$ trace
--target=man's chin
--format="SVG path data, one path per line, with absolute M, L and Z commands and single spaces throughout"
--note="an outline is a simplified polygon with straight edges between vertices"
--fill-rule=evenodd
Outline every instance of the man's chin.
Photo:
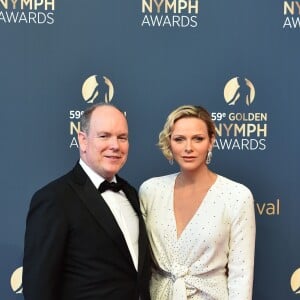
M 115 167 L 104 171 L 105 177 L 106 178 L 112 178 L 120 171 L 121 167 Z

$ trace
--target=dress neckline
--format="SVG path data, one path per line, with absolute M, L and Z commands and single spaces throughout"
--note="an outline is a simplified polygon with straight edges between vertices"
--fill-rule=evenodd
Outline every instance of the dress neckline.
M 171 205 L 172 218 L 175 226 L 175 237 L 176 241 L 179 241 L 184 234 L 187 229 L 193 222 L 193 221 L 198 214 L 200 213 L 201 209 L 207 200 L 206 200 L 216 184 L 219 180 L 220 179 L 220 175 L 216 174 L 216 178 L 215 180 L 209 188 L 198 207 L 195 211 L 194 213 L 181 232 L 179 236 L 178 235 L 177 225 L 176 220 L 174 206 L 175 185 L 177 177 L 179 176 L 180 172 L 174 174 L 173 182 L 172 186 Z

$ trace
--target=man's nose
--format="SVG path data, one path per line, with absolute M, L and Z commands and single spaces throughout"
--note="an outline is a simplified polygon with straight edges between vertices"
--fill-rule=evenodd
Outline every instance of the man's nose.
M 120 148 L 119 147 L 119 141 L 117 137 L 112 136 L 109 141 L 110 144 L 109 144 L 111 148 L 116 149 Z

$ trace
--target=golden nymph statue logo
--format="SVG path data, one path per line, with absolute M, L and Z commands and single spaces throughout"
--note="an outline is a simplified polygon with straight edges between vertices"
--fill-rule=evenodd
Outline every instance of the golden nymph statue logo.
M 250 80 L 242 76 L 232 78 L 225 84 L 224 91 L 225 102 L 233 110 L 229 111 L 227 106 L 226 111 L 219 110 L 211 112 L 212 119 L 215 123 L 216 133 L 216 137 L 214 147 L 220 150 L 234 150 L 263 151 L 267 149 L 268 121 L 268 113 L 262 112 L 249 111 L 248 108 L 253 103 L 255 96 L 255 90 L 254 86 Z
M 81 88 L 81 92 L 83 100 L 88 104 L 92 104 L 101 102 L 110 103 L 114 95 L 114 87 L 112 82 L 107 76 L 101 75 L 92 75 L 87 78 L 84 81 Z M 71 140 L 69 144 L 69 148 L 79 148 L 77 137 L 77 135 L 80 130 L 80 120 L 83 110 L 77 109 L 70 109 L 69 112 L 69 129 Z
M 300 268 L 298 268 L 292 275 L 290 280 L 290 284 L 292 291 L 296 294 L 300 294 Z
M 23 290 L 22 281 L 22 279 L 23 267 L 18 267 L 13 273 L 10 280 L 10 284 L 13 291 L 14 292 L 17 294 L 21 294 Z
M 225 86 L 224 91 L 224 98 L 228 105 L 236 105 L 237 101 L 245 103 L 248 106 L 250 106 L 254 100 L 255 94 L 255 89 L 251 81 L 246 78 L 236 77 L 235 77 L 230 80 L 229 80 Z
M 109 78 L 105 76 L 99 77 L 96 75 L 92 75 L 85 80 L 82 86 L 82 96 L 84 100 L 88 103 L 94 103 L 94 102 L 97 98 L 101 101 L 98 102 L 104 102 L 108 103 L 112 100 L 114 93 L 114 88 L 112 83 Z

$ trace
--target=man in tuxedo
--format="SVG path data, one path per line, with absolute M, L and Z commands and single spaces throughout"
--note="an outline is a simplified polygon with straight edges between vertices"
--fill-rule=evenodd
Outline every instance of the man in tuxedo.
M 129 147 L 128 138 L 128 125 L 123 113 L 112 105 L 103 103 L 92 106 L 85 111 L 81 119 L 81 130 L 78 134 L 80 153 L 80 160 L 70 172 L 50 183 L 35 193 L 31 201 L 29 212 L 27 217 L 23 265 L 23 292 L 25 300 L 149 300 L 149 290 L 150 268 L 150 256 L 145 228 L 141 214 L 136 190 L 117 174 L 126 161 Z

